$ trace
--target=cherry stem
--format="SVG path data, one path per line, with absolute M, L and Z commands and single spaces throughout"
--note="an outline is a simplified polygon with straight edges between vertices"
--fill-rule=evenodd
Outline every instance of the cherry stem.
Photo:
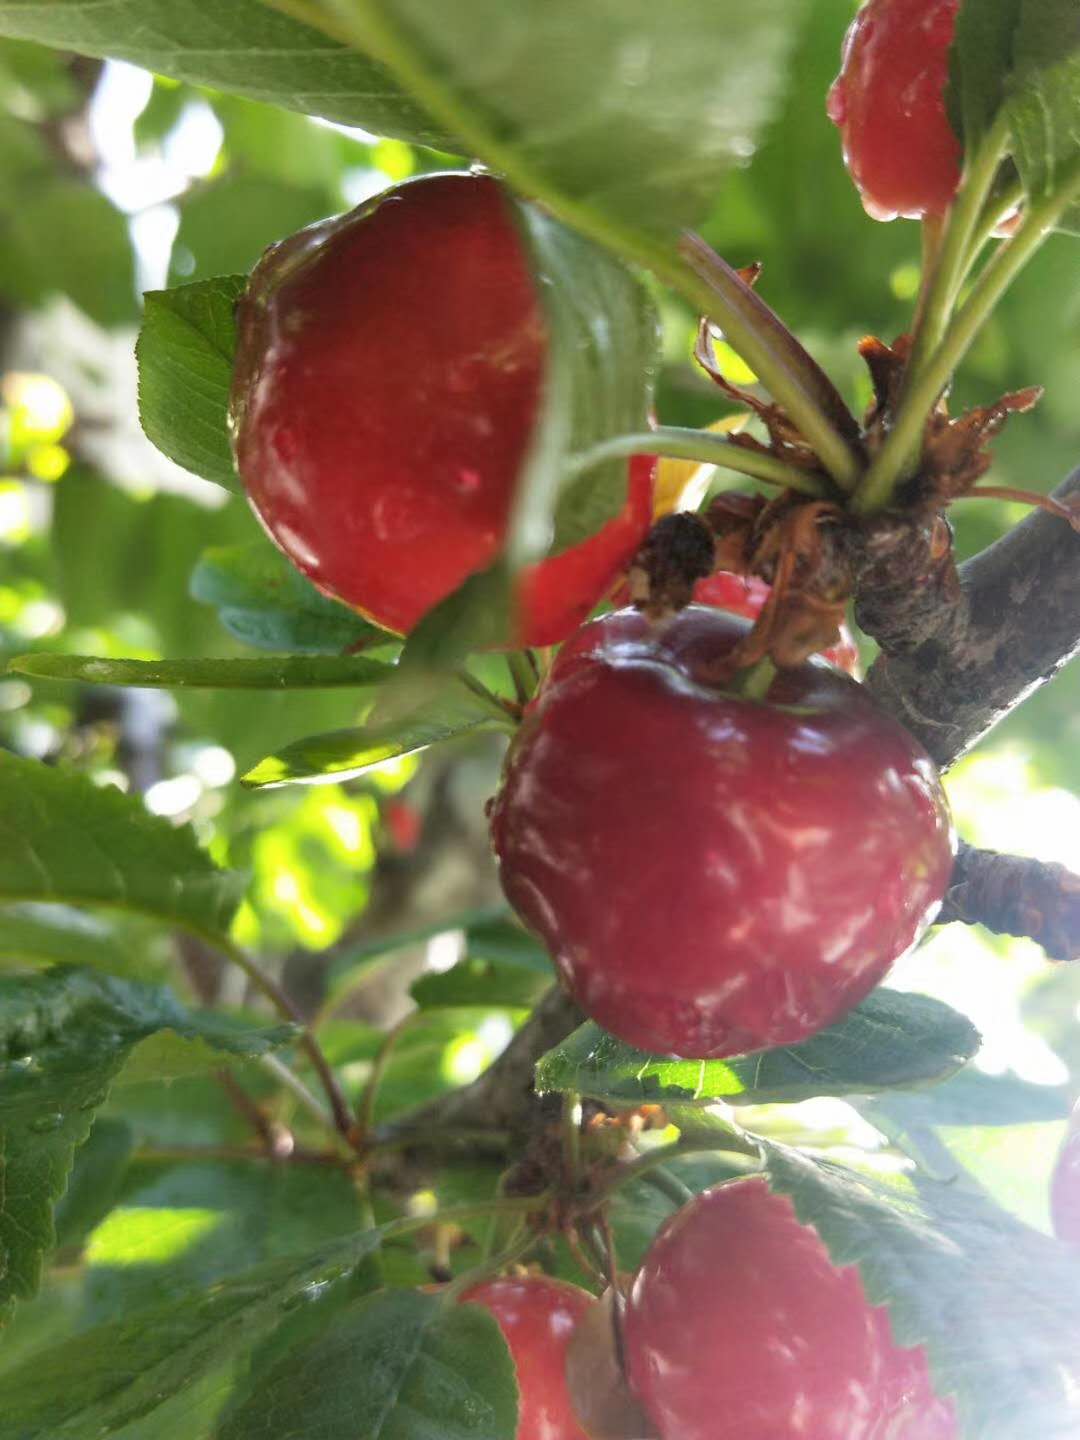
M 693 461 L 731 470 L 762 481 L 818 498 L 834 498 L 833 488 L 825 477 L 788 464 L 777 457 L 745 447 L 724 436 L 691 428 L 661 426 L 652 431 L 620 436 L 601 442 L 573 458 L 568 468 L 572 478 L 606 461 L 645 454 Z
M 1031 208 L 1016 234 L 1002 243 L 980 274 L 939 346 L 920 367 L 913 356 L 908 383 L 892 431 L 852 500 L 855 513 L 872 514 L 889 505 L 897 483 L 908 475 L 918 456 L 925 423 L 984 324 L 1014 280 L 1045 241 L 1067 210 L 1080 198 L 1080 162 L 1074 162 L 1056 193 Z
M 521 720 L 521 707 L 514 702 L 505 699 L 492 691 L 468 671 L 461 668 L 457 673 L 460 681 L 471 693 L 484 702 L 505 728 L 509 724 L 510 729 L 515 729 Z
M 716 1131 L 708 1134 L 686 1136 L 641 1154 L 619 1166 L 598 1191 L 594 1191 L 589 1199 L 590 1209 L 595 1209 L 625 1184 L 645 1176 L 666 1166 L 670 1160 L 691 1154 L 706 1152 L 730 1153 L 745 1157 L 755 1162 L 755 1168 L 761 1168 L 761 1152 L 751 1139 L 732 1129 L 729 1133 Z
M 441 1296 L 449 1303 L 456 1303 L 463 1294 L 499 1272 L 520 1261 L 534 1248 L 540 1238 L 537 1232 L 526 1230 L 524 1234 L 517 1237 L 499 1254 L 464 1273 L 453 1280 L 442 1289 Z
M 264 1066 L 272 1069 L 312 1113 L 316 1113 L 324 1123 L 329 1119 L 332 1128 L 351 1145 L 353 1126 L 348 1104 L 335 1074 L 303 1015 L 287 993 L 250 955 L 230 942 L 218 943 L 223 953 L 245 973 L 251 981 L 270 1001 L 279 1014 L 302 1029 L 298 1042 L 307 1055 L 319 1079 L 330 1105 L 329 1118 L 319 1105 L 314 1111 L 310 1102 L 313 1098 L 291 1070 L 274 1055 L 263 1056 Z M 306 1099 L 300 1094 L 305 1091 Z
M 568 1092 L 563 1097 L 562 1124 L 563 1146 L 566 1172 L 571 1188 L 576 1190 L 581 1170 L 581 1140 L 582 1106 L 581 1095 L 576 1092 Z
M 531 699 L 537 687 L 538 673 L 535 662 L 529 652 L 507 652 L 506 661 L 516 693 L 518 705 L 523 708 Z
M 760 701 L 765 699 L 777 674 L 777 666 L 770 656 L 765 655 L 734 677 L 730 687 L 734 693 L 747 700 Z
M 1070 508 L 1053 497 L 1012 487 L 977 485 L 968 492 L 966 498 L 991 498 L 1012 501 L 1029 506 L 1042 509 L 1056 518 L 1064 520 L 1080 535 L 1080 509 Z

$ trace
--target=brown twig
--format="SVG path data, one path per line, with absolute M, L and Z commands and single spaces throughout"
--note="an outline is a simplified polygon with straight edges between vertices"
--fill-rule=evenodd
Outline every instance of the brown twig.
M 1040 944 L 1049 958 L 1060 960 L 1080 960 L 1080 876 L 1061 865 L 980 849 L 961 843 L 951 884 L 938 923 L 954 921 L 982 925 L 996 933 L 1030 937 Z

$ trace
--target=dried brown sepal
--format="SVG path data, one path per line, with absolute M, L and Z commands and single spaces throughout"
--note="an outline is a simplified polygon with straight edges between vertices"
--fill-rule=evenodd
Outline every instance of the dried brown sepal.
M 713 538 L 708 527 L 701 518 L 690 512 L 677 512 L 663 517 L 655 524 L 635 557 L 628 576 L 628 585 L 632 602 L 654 619 L 662 619 L 690 604 L 696 582 L 712 573 L 715 566 Z
M 768 447 L 744 434 L 731 437 L 733 443 L 782 458 L 787 462 L 812 471 L 820 469 L 817 457 L 791 422 L 783 408 L 776 403 L 764 400 L 751 391 L 736 385 L 727 379 L 717 361 L 713 345 L 713 331 L 708 321 L 701 321 L 693 354 L 699 364 L 728 398 L 756 414 L 769 433 L 770 443 Z
M 919 472 L 903 493 L 905 507 L 937 510 L 972 492 L 977 482 L 990 468 L 993 461 L 989 446 L 1013 414 L 1028 413 L 1038 402 L 1043 392 L 1041 387 L 1030 387 L 1004 396 L 992 405 L 975 408 L 954 419 L 941 407 L 929 418 L 925 435 L 923 459 Z
M 657 1432 L 629 1389 L 621 1360 L 620 1326 L 623 1298 L 613 1286 L 591 1308 L 576 1328 L 567 1352 L 566 1377 L 571 1400 L 578 1418 L 591 1440 L 657 1440 Z

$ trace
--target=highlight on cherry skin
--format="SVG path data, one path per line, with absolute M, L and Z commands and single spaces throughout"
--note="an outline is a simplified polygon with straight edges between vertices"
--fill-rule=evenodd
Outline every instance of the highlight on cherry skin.
M 772 589 L 765 581 L 753 576 L 741 576 L 729 571 L 717 571 L 712 575 L 698 581 L 694 588 L 693 598 L 695 603 L 711 606 L 755 621 L 769 598 Z M 860 675 L 860 659 L 858 649 L 846 623 L 841 626 L 840 638 L 837 643 L 821 652 L 826 659 L 855 678 Z
M 510 198 L 494 178 L 473 174 L 441 174 L 405 182 L 344 215 L 313 226 L 268 250 L 253 273 L 238 312 L 238 353 L 230 410 L 236 463 L 249 500 L 272 540 L 317 587 L 389 630 L 406 634 L 436 604 L 495 559 L 503 543 L 519 475 L 536 420 L 547 342 L 546 323 Z M 626 506 L 595 535 L 525 571 L 518 594 L 520 644 L 557 644 L 588 616 L 631 560 L 651 524 L 654 461 L 642 456 L 629 463 Z
M 951 872 L 955 840 L 936 767 L 915 740 L 877 707 L 861 685 L 819 659 L 777 674 L 762 701 L 739 694 L 726 659 L 748 625 L 720 611 L 692 605 L 657 630 L 634 610 L 615 611 L 587 625 L 564 646 L 511 746 L 490 818 L 503 889 L 519 916 L 546 944 L 564 981 L 587 1014 L 619 1038 L 649 1052 L 697 1058 L 724 1056 L 801 1041 L 835 1020 L 865 996 L 933 921 Z
M 596 1301 L 592 1295 L 574 1285 L 545 1275 L 487 1280 L 465 1292 L 461 1302 L 483 1305 L 497 1320 L 515 1364 L 519 1389 L 519 1418 L 516 1440 L 590 1440 L 575 1417 L 566 1378 L 567 1351 L 575 1328 Z
M 852 22 L 844 43 L 840 73 L 828 96 L 828 114 L 841 131 L 845 163 L 871 217 L 884 220 L 942 214 L 949 206 L 961 177 L 962 148 L 947 115 L 945 99 L 949 70 L 949 54 L 960 0 L 868 0 Z
M 624 1345 L 629 1385 L 665 1440 L 716 1440 L 720 1432 L 748 1440 L 953 1440 L 958 1434 L 953 1404 L 934 1395 L 924 1350 L 896 1346 L 886 1311 L 869 1304 L 856 1267 L 836 1268 L 815 1230 L 800 1223 L 789 1198 L 770 1192 L 764 1179 L 755 1176 L 733 1181 L 698 1195 L 661 1228 L 633 1281 L 625 1312 Z

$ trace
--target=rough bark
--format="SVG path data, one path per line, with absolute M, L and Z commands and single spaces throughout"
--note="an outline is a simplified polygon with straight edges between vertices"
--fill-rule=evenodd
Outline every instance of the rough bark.
M 947 768 L 1019 703 L 1080 651 L 1080 536 L 1063 520 L 1038 510 L 994 544 L 959 568 L 960 592 L 954 603 L 927 608 L 919 584 L 893 596 L 889 635 L 873 624 L 874 599 L 868 594 L 856 614 L 885 645 L 866 680 L 879 702 L 917 736 L 940 766 Z M 916 645 L 903 647 L 891 641 L 891 632 L 912 633 L 904 624 L 905 608 L 918 617 Z M 1079 469 L 1054 492 L 1058 500 L 1075 502 L 1080 496 Z
M 1061 865 L 981 849 L 961 844 L 951 884 L 939 919 L 942 924 L 953 920 L 981 924 L 996 933 L 1030 937 L 1042 946 L 1049 959 L 1080 960 L 1080 876 Z

